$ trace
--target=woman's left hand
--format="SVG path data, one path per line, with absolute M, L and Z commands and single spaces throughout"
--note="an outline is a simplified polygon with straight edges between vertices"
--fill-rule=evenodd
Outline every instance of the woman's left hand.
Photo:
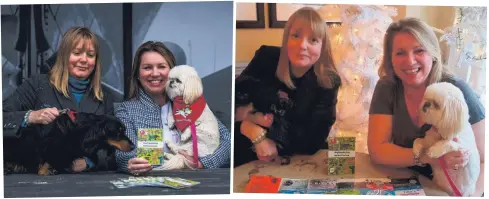
M 468 164 L 470 153 L 470 151 L 465 149 L 461 149 L 457 151 L 450 152 L 442 156 L 444 160 L 446 165 L 447 165 L 448 169 L 457 170 L 464 167 Z M 458 142 L 458 138 L 454 138 L 453 141 Z
M 256 144 L 254 144 L 255 149 L 258 159 L 261 160 L 268 162 L 270 162 L 274 160 L 278 155 L 276 143 L 273 140 L 266 138 L 264 140 Z
M 200 169 L 204 168 L 202 163 L 199 160 L 197 165 L 195 165 L 194 161 L 193 156 L 191 156 L 185 151 L 181 150 L 180 152 L 179 150 L 179 154 L 183 155 L 190 164 L 190 165 L 192 168 L 196 168 Z

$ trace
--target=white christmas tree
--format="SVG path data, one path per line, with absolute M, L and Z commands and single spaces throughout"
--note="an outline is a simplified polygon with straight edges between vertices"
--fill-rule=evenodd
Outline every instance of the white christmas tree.
M 444 33 L 440 38 L 441 41 L 447 41 L 449 48 L 447 66 L 453 70 L 467 82 L 474 90 L 484 105 L 485 101 L 485 83 L 486 45 L 487 23 L 487 7 L 457 7 L 456 15 L 453 26 L 445 29 Z
M 371 100 L 374 88 L 379 78 L 377 72 L 382 59 L 383 43 L 384 35 L 388 27 L 392 21 L 392 16 L 397 16 L 397 10 L 393 7 L 374 5 L 341 5 L 341 16 L 342 26 L 339 34 L 333 35 L 331 39 L 334 50 L 332 55 L 335 57 L 337 69 L 342 81 L 342 85 L 339 90 L 336 117 L 336 121 L 330 133 L 330 136 L 346 137 L 356 137 L 356 152 L 368 153 L 367 145 L 368 123 L 368 114 Z

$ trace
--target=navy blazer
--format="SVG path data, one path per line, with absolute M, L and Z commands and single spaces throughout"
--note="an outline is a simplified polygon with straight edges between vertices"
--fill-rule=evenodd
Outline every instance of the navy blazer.
M 39 110 L 44 108 L 57 107 L 59 110 L 69 108 L 79 112 L 83 112 L 94 113 L 99 115 L 106 114 L 113 115 L 114 108 L 113 105 L 113 97 L 111 93 L 104 88 L 103 90 L 104 96 L 103 101 L 97 100 L 92 92 L 87 92 L 82 98 L 79 104 L 76 101 L 76 99 L 73 94 L 69 91 L 70 98 L 65 97 L 62 93 L 58 92 L 49 82 L 48 75 L 42 74 L 43 75 L 34 76 L 24 82 L 13 94 L 3 101 L 3 134 L 4 138 L 20 138 L 19 129 L 24 119 L 24 116 L 28 110 Z

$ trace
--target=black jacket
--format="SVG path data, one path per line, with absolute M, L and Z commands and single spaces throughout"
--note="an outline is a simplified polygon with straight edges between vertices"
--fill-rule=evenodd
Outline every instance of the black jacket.
M 270 129 L 267 138 L 270 138 L 283 147 L 280 153 L 286 155 L 295 153 L 304 154 L 313 154 L 322 148 L 327 148 L 327 144 L 326 139 L 332 126 L 335 122 L 336 118 L 336 106 L 338 89 L 341 83 L 340 77 L 336 74 L 330 73 L 333 80 L 333 88 L 327 89 L 319 86 L 313 67 L 300 78 L 293 78 L 296 89 L 292 90 L 286 87 L 275 75 L 278 63 L 281 48 L 272 46 L 261 46 L 247 67 L 238 78 L 249 76 L 265 81 L 275 86 L 280 90 L 288 94 L 289 99 L 292 100 L 293 108 L 286 113 L 287 120 L 289 121 L 289 126 L 286 130 Z
M 24 119 L 24 116 L 28 110 L 39 110 L 44 108 L 57 107 L 59 110 L 69 108 L 79 112 L 85 112 L 99 114 L 99 115 L 106 114 L 113 115 L 113 97 L 110 92 L 104 89 L 104 100 L 102 101 L 97 100 L 92 92 L 87 92 L 78 105 L 73 94 L 69 90 L 70 98 L 66 98 L 63 94 L 57 91 L 50 83 L 47 75 L 37 75 L 39 76 L 34 76 L 24 82 L 13 94 L 3 101 L 3 138 L 13 138 L 20 137 L 19 129 Z

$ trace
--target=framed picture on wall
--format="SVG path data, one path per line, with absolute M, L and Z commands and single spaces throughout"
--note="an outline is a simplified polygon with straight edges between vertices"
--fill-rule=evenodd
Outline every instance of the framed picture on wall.
M 265 28 L 264 3 L 237 3 L 236 6 L 236 28 Z
M 292 14 L 299 9 L 303 7 L 311 7 L 316 9 L 321 16 L 328 25 L 338 24 L 339 25 L 341 24 L 340 15 L 340 9 L 338 5 L 332 4 L 327 5 L 325 4 L 312 4 L 290 3 L 268 3 L 269 15 L 269 28 L 284 28 L 287 21 Z

